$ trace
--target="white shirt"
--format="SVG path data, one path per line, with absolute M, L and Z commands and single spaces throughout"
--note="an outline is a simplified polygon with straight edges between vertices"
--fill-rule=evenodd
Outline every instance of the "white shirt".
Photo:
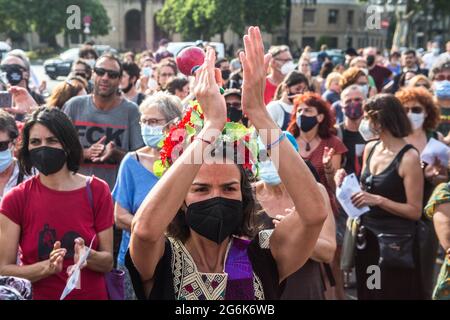
M 423 60 L 425 69 L 431 70 L 432 66 L 438 61 L 439 57 L 439 55 L 435 55 L 435 54 L 431 52 L 426 54 L 425 54 L 422 59 Z
M 280 128 L 283 126 L 284 122 L 285 112 L 292 114 L 293 110 L 293 105 L 287 104 L 281 101 L 282 100 L 276 100 L 278 101 L 274 101 L 270 102 L 267 106 L 267 109 L 271 117 L 277 124 Z

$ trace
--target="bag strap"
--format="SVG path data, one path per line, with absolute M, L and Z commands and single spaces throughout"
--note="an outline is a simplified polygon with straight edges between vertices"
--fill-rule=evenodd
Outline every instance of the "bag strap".
M 86 177 L 86 187 L 88 199 L 90 205 L 94 213 L 95 213 L 94 206 L 93 196 L 92 189 L 91 185 L 92 177 Z

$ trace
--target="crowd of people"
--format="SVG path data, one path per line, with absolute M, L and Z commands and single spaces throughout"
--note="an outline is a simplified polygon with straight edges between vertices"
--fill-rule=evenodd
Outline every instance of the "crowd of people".
M 273 46 L 266 52 L 259 29 L 251 26 L 234 58 L 218 58 L 214 47 L 204 45 L 205 61 L 192 76 L 181 75 L 175 58 L 167 49 L 168 40 L 162 40 L 157 51 L 127 52 L 120 57 L 107 53 L 99 57 L 91 44 L 84 45 L 67 79 L 59 83 L 46 100 L 40 93 L 43 86 L 32 85 L 30 63 L 21 50 L 12 51 L 0 62 L 13 103 L 0 109 L 0 299 L 59 299 L 71 275 L 80 267 L 80 282 L 66 299 L 114 299 L 113 289 L 122 289 L 119 299 L 236 300 L 292 299 L 347 300 L 346 288 L 355 287 L 359 300 L 400 299 L 449 299 L 450 241 L 450 210 L 449 163 L 443 163 L 438 155 L 426 161 L 422 156 L 431 142 L 445 148 L 450 144 L 450 41 L 441 55 L 439 45 L 434 42 L 423 56 L 411 49 L 400 52 L 393 50 L 387 58 L 376 48 L 346 49 L 345 64 L 334 65 L 323 46 L 314 65 L 308 47 L 296 61 L 287 46 Z M 357 208 L 369 207 L 369 211 L 358 218 L 350 216 L 335 194 L 351 174 L 356 176 L 362 189 L 351 195 L 351 205 Z M 376 288 L 368 286 L 370 266 L 378 266 L 381 275 Z M 166 153 L 184 145 L 177 157 Z M 244 162 L 239 154 L 239 146 L 244 144 Z M 86 250 L 90 250 L 85 263 L 80 262 Z M 227 132 L 231 122 L 238 133 Z M 112 275 L 120 275 L 118 283 L 111 280 Z M 203 161 L 189 161 L 201 154 Z M 216 161 L 205 161 L 211 155 Z

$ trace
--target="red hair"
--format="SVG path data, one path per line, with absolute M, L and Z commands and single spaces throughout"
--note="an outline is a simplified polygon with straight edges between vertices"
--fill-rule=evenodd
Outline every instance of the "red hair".
M 300 129 L 297 124 L 297 112 L 300 106 L 303 104 L 307 105 L 309 107 L 313 107 L 317 110 L 319 115 L 321 114 L 325 115 L 323 121 L 319 124 L 318 133 L 319 137 L 323 139 L 329 138 L 337 132 L 334 127 L 335 123 L 335 119 L 331 112 L 329 103 L 322 99 L 321 96 L 313 92 L 307 92 L 294 100 L 294 107 L 290 123 L 287 130 L 297 138 L 300 134 Z

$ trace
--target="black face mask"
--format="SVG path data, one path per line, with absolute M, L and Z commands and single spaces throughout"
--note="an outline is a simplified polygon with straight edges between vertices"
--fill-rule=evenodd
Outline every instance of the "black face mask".
M 66 152 L 62 149 L 47 147 L 41 147 L 34 149 L 30 150 L 30 159 L 32 164 L 38 171 L 46 176 L 53 174 L 61 170 L 66 162 Z
M 231 71 L 229 70 L 223 70 L 221 71 L 222 75 L 222 79 L 226 81 L 227 80 L 228 80 L 231 74 Z
M 132 81 L 130 81 L 127 87 L 121 90 L 126 94 L 132 89 L 133 85 L 131 82 Z
M 318 123 L 317 116 L 308 117 L 303 115 L 297 118 L 297 124 L 300 128 L 301 130 L 302 131 L 306 133 L 312 130 Z
M 229 107 L 227 110 L 227 117 L 233 122 L 237 122 L 241 121 L 243 117 L 243 113 L 242 110 L 237 109 L 233 107 Z
M 190 228 L 202 236 L 218 244 L 220 244 L 227 238 L 237 232 L 243 221 L 243 206 L 242 201 L 218 197 L 191 204 L 187 209 L 186 216 L 186 222 Z
M 19 65 L 3 65 L 2 67 L 2 71 L 6 72 L 6 76 L 8 81 L 10 85 L 15 86 L 19 84 L 23 79 L 23 68 Z

